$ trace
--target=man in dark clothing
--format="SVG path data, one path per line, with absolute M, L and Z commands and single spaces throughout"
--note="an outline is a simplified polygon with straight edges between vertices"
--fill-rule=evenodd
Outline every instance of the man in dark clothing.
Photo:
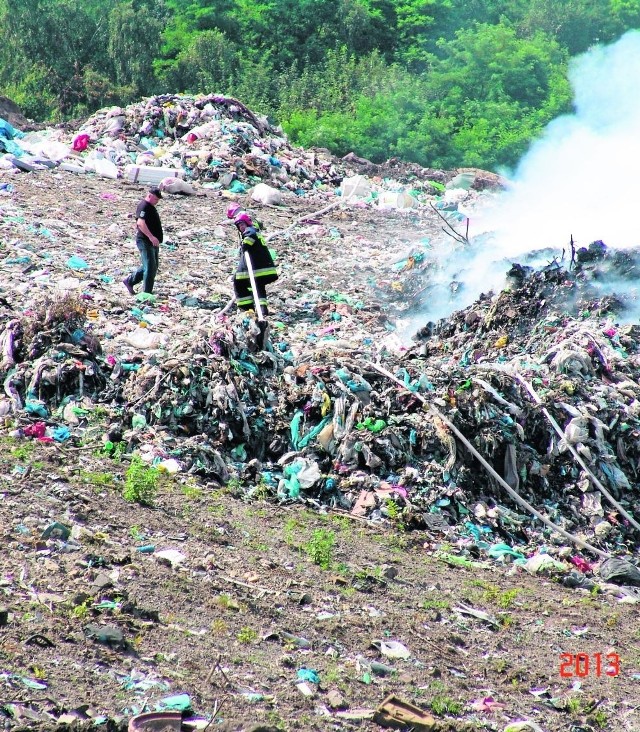
M 141 255 L 141 266 L 133 273 L 124 279 L 123 283 L 131 295 L 135 295 L 134 285 L 143 282 L 143 292 L 152 293 L 159 262 L 159 246 L 163 239 L 163 231 L 159 215 L 156 206 L 158 202 L 162 197 L 162 191 L 158 188 L 150 188 L 143 200 L 138 204 L 136 212 L 136 245 Z
M 253 225 L 251 217 L 245 212 L 241 212 L 235 217 L 234 222 L 240 234 L 241 238 L 238 267 L 234 276 L 234 291 L 238 308 L 242 310 L 250 310 L 255 308 L 248 268 L 244 253 L 248 253 L 254 276 L 259 301 L 264 315 L 268 314 L 266 291 L 266 285 L 276 281 L 278 276 L 273 259 L 263 238 Z

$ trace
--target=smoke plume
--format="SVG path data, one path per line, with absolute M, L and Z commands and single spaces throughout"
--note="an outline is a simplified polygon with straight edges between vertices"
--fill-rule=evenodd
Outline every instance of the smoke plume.
M 549 249 L 568 252 L 571 236 L 578 248 L 600 239 L 610 248 L 636 247 L 640 244 L 639 228 L 635 218 L 640 191 L 640 96 L 637 92 L 637 80 L 640 76 L 640 31 L 631 31 L 610 46 L 598 46 L 571 62 L 570 79 L 574 94 L 574 113 L 555 119 L 533 145 L 510 176 L 509 190 L 495 197 L 470 215 L 471 246 L 453 253 L 441 266 L 438 277 L 442 298 L 431 298 L 428 308 L 411 322 L 414 326 L 446 315 L 473 302 L 481 292 L 500 289 L 504 283 L 504 275 L 514 261 L 539 264 L 554 258 Z M 451 280 L 462 282 L 462 286 L 451 287 Z

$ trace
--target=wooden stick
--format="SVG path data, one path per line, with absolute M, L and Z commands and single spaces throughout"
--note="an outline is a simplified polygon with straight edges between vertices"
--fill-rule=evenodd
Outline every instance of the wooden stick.
M 447 417 L 421 395 L 408 389 L 403 382 L 378 364 L 368 362 L 366 364 L 396 383 L 402 388 L 407 390 L 428 407 L 431 412 L 443 421 L 497 482 L 503 487 L 516 503 L 527 510 L 545 525 L 582 549 L 586 549 L 603 558 L 609 559 L 612 555 L 597 548 L 585 541 L 556 525 L 524 499 L 505 481 Z
M 254 585 L 247 583 L 231 578 L 220 575 L 220 579 L 231 583 L 240 586 L 254 590 L 258 590 L 264 593 L 273 594 L 278 594 L 278 591 L 265 588 Z
M 361 522 L 371 526 L 373 526 L 372 522 L 366 517 L 353 514 L 348 511 L 342 509 L 332 508 L 331 507 L 330 511 L 335 514 L 348 518 L 352 520 Z
M 568 448 L 576 461 L 586 473 L 592 483 L 620 513 L 625 518 L 640 532 L 640 525 L 620 504 L 608 491 L 588 467 L 573 445 L 567 442 Z M 544 406 L 542 401 L 532 385 L 523 378 L 517 371 L 514 375 L 517 381 L 521 383 L 536 403 L 542 407 L 542 411 L 547 419 L 561 439 L 564 439 L 564 432 L 555 419 Z

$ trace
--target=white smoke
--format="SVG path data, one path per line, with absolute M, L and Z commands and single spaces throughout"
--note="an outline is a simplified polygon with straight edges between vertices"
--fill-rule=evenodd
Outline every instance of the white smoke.
M 566 246 L 572 234 L 579 247 L 601 238 L 609 247 L 629 247 L 639 244 L 640 236 L 633 214 L 637 206 L 640 177 L 640 96 L 637 91 L 637 80 L 640 73 L 640 32 L 632 30 L 611 46 L 600 46 L 571 61 L 569 76 L 574 92 L 575 113 L 554 120 L 514 171 L 514 188 L 504 195 L 497 208 L 485 219 L 478 222 L 481 227 L 495 232 L 495 245 L 499 251 L 510 256 L 546 246 Z
M 443 265 L 439 278 L 443 284 L 453 279 L 462 280 L 465 285 L 447 302 L 431 303 L 411 324 L 418 327 L 428 319 L 434 320 L 473 302 L 481 292 L 501 289 L 508 266 L 532 252 L 550 248 L 568 252 L 571 236 L 577 249 L 600 239 L 609 247 L 625 248 L 640 245 L 640 228 L 635 218 L 640 192 L 640 94 L 636 91 L 640 72 L 640 31 L 630 31 L 612 45 L 596 47 L 571 61 L 569 76 L 574 93 L 574 113 L 558 118 L 548 125 L 540 139 L 535 142 L 510 177 L 513 185 L 471 216 L 470 234 L 472 245 Z

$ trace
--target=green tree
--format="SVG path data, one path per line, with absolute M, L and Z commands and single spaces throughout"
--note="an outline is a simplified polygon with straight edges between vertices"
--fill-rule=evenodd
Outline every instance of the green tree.
M 270 0 L 260 3 L 249 0 L 238 0 L 241 29 L 238 41 L 242 46 L 246 55 L 256 61 L 266 59 L 278 71 L 288 70 L 294 62 L 304 65 L 322 63 L 327 50 L 345 46 L 352 53 L 359 56 L 372 52 L 378 42 L 383 42 L 388 33 L 379 14 L 361 0 Z
M 167 59 L 175 59 L 186 49 L 191 45 L 200 32 L 211 30 L 216 30 L 222 33 L 233 43 L 239 39 L 240 31 L 240 25 L 236 0 L 165 0 L 167 11 L 167 23 L 163 35 L 163 57 Z
M 496 25 L 481 25 L 459 32 L 453 41 L 441 42 L 440 51 L 445 55 L 434 63 L 427 81 L 427 101 L 424 118 L 417 128 L 430 138 L 431 128 L 441 129 L 441 120 L 446 119 L 450 135 L 448 148 L 438 160 L 459 165 L 478 165 L 488 167 L 514 163 L 526 148 L 528 142 L 543 126 L 557 115 L 570 110 L 571 94 L 566 75 L 567 55 L 558 44 L 543 33 L 538 33 L 532 38 L 519 38 L 513 28 L 502 23 Z
M 114 7 L 109 15 L 108 24 L 108 56 L 114 70 L 115 80 L 129 99 L 152 93 L 156 84 L 154 69 L 154 60 L 160 53 L 165 22 L 162 12 L 162 3 L 155 3 L 156 7 L 152 10 L 149 5 L 130 0 Z
M 13 60 L 10 71 L 11 81 L 19 87 L 21 80 L 42 72 L 45 78 L 41 81 L 57 96 L 58 107 L 63 114 L 68 114 L 87 102 L 84 74 L 86 69 L 105 68 L 106 48 L 106 12 L 116 0 L 108 0 L 100 5 L 82 0 L 6 0 L 3 35 L 11 50 Z
M 397 65 L 386 65 L 380 54 L 374 53 L 360 60 L 350 56 L 343 50 L 328 53 L 325 62 L 312 72 L 307 69 L 290 85 L 287 96 L 283 94 L 280 115 L 284 129 L 293 141 L 304 146 L 324 146 L 341 155 L 354 150 L 378 163 L 394 154 L 397 141 L 421 116 L 424 105 L 424 83 Z
M 194 36 L 188 46 L 169 64 L 165 64 L 161 75 L 167 88 L 194 93 L 201 92 L 214 92 L 229 93 L 237 76 L 239 67 L 238 51 L 222 32 L 215 30 L 206 30 Z
M 532 38 L 536 33 L 543 32 L 552 37 L 572 55 L 584 52 L 595 43 L 611 40 L 618 34 L 614 29 L 616 23 L 611 21 L 609 1 L 589 3 L 584 0 L 531 0 L 522 16 L 521 20 L 514 21 L 522 33 Z
M 394 155 L 427 166 L 445 167 L 474 166 L 489 168 L 514 164 L 525 151 L 530 141 L 548 121 L 570 108 L 571 96 L 566 74 L 566 55 L 553 40 L 540 33 L 533 38 L 519 38 L 514 29 L 505 24 L 491 25 L 484 24 L 459 32 L 454 40 L 439 42 L 439 55 L 430 58 L 430 72 L 419 76 L 385 64 L 379 57 L 369 56 L 369 64 L 334 52 L 318 70 L 318 78 L 306 69 L 290 87 L 290 110 L 282 109 L 283 126 L 298 144 L 327 146 L 339 155 L 352 150 L 377 162 Z M 338 58 L 351 80 L 326 72 Z M 317 99 L 325 95 L 333 105 L 325 106 Z M 301 87 L 306 94 L 294 95 Z
M 443 24 L 450 9 L 450 0 L 397 0 L 394 4 L 396 15 L 397 47 L 396 58 L 406 64 L 409 69 L 417 72 L 421 72 L 428 68 L 434 44 L 438 37 L 435 30 Z

